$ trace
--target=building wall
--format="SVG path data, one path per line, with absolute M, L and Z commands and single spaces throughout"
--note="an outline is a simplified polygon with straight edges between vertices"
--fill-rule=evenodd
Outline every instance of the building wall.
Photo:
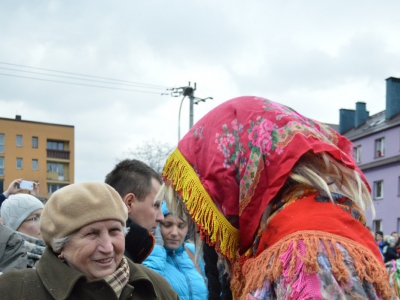
M 399 208 L 400 200 L 399 192 L 400 176 L 400 162 L 392 162 L 379 166 L 374 166 L 370 164 L 384 161 L 395 157 L 400 154 L 400 126 L 390 128 L 386 128 L 375 133 L 352 141 L 355 146 L 361 146 L 361 160 L 358 165 L 362 170 L 372 190 L 372 197 L 376 212 L 374 218 L 371 213 L 367 214 L 368 225 L 373 227 L 373 220 L 382 220 L 382 229 L 385 234 L 389 234 L 394 231 L 400 231 L 399 224 L 400 212 Z M 385 138 L 385 151 L 384 155 L 380 157 L 376 157 L 375 145 L 375 141 L 381 138 Z M 376 188 L 374 183 L 378 181 L 383 181 L 383 197 L 378 199 L 375 196 Z
M 74 182 L 74 127 L 71 126 L 43 123 L 12 119 L 0 118 L 0 134 L 4 134 L 4 154 L 0 153 L 4 158 L 4 176 L 0 176 L 0 180 L 4 180 L 4 188 L 6 189 L 11 182 L 17 178 L 23 178 L 30 181 L 36 181 L 40 183 L 40 193 L 42 196 L 49 197 L 48 190 L 48 184 L 52 183 L 65 185 Z M 50 157 L 47 148 L 47 140 L 63 141 L 66 146 L 63 152 L 69 152 L 69 159 L 63 158 L 64 159 Z M 58 162 L 66 165 L 64 178 L 62 180 L 47 173 L 47 162 Z M 23 158 L 23 169 L 17 169 L 16 163 L 17 158 Z M 22 147 L 16 145 L 16 135 L 22 135 Z M 38 159 L 38 170 L 32 170 L 32 159 Z M 32 137 L 38 137 L 38 147 L 33 149 L 32 145 Z
M 392 127 L 364 137 L 359 139 L 352 140 L 354 146 L 362 145 L 361 156 L 361 160 L 360 165 L 362 165 L 373 162 L 378 160 L 382 160 L 386 158 L 395 156 L 400 154 L 400 127 Z M 375 157 L 375 141 L 381 138 L 385 138 L 385 151 L 384 156 L 380 157 Z
M 400 217 L 399 204 L 400 198 L 398 193 L 398 189 L 400 173 L 400 162 L 397 163 L 363 171 L 372 189 L 372 196 L 375 209 L 375 217 L 372 217 L 371 213 L 367 214 L 368 225 L 373 226 L 373 220 L 382 220 L 382 230 L 385 234 L 389 234 L 394 231 L 399 231 L 398 224 L 398 220 Z M 374 196 L 374 182 L 378 181 L 383 180 L 383 197 L 377 200 Z

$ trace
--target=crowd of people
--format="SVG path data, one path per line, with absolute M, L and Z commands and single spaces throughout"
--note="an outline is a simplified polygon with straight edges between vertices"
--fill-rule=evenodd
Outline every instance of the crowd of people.
M 225 102 L 208 113 L 192 127 L 168 158 L 161 175 L 140 160 L 126 159 L 118 163 L 102 182 L 75 183 L 59 189 L 47 199 L 39 196 L 39 184 L 28 194 L 18 187 L 22 179 L 15 179 L 0 197 L 0 299 L 267 299 L 397 299 L 400 279 L 399 236 L 395 232 L 386 238 L 379 230 L 372 235 L 366 224 L 365 209 L 373 209 L 368 183 L 352 157 L 352 144 L 328 126 L 305 117 L 283 105 L 259 97 L 240 97 Z

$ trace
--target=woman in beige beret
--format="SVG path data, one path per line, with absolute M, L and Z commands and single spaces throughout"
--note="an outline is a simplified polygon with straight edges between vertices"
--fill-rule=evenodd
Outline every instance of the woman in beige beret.
M 178 299 L 177 295 L 161 276 L 143 266 L 135 264 L 124 256 L 125 240 L 124 236 L 126 229 L 127 209 L 119 195 L 113 188 L 104 183 L 75 183 L 56 191 L 50 198 L 43 210 L 40 222 L 40 228 L 43 239 L 47 246 L 35 270 L 31 269 L 12 271 L 0 277 L 0 299 L 156 299 Z

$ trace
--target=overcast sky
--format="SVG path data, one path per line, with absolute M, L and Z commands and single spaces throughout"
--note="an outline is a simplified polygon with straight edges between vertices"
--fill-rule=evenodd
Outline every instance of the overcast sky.
M 236 96 L 255 95 L 288 105 L 306 116 L 324 122 L 338 124 L 340 108 L 354 109 L 357 101 L 366 102 L 371 115 L 385 109 L 385 79 L 391 76 L 400 77 L 400 1 L 303 0 L 283 1 L 208 1 L 167 0 L 161 1 L 89 1 L 12 1 L 0 0 L 0 117 L 13 118 L 19 113 L 24 120 L 75 125 L 75 181 L 102 181 L 118 160 L 124 158 L 130 150 L 150 139 L 175 145 L 178 137 L 178 112 L 181 98 L 159 95 L 167 88 L 186 86 L 189 81 L 197 83 L 196 97 L 214 97 L 195 106 L 194 117 L 195 121 L 217 105 Z M 98 82 L 46 76 L 21 71 L 44 73 L 40 68 L 120 80 L 115 83 L 137 82 L 152 85 L 146 89 L 131 85 L 115 85 Z M 76 85 L 9 76 L 3 74 L 151 92 L 147 93 Z M 185 100 L 182 108 L 181 137 L 188 131 L 189 102 Z M 56 76 L 78 77 L 67 73 L 45 72 Z M 99 78 L 79 76 L 83 79 L 107 81 Z M 32 69 L 8 65 L 3 63 L 39 68 Z

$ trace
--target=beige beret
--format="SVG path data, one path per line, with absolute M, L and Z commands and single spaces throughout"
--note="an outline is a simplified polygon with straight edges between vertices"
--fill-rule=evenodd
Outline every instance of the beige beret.
M 98 182 L 87 182 L 85 183 L 75 183 L 62 188 L 53 193 L 45 205 L 40 220 L 40 228 L 43 239 L 45 243 L 55 249 L 53 239 L 66 237 L 83 227 L 92 223 L 103 220 L 118 220 L 125 226 L 128 215 L 127 208 L 120 196 L 112 187 L 104 183 Z

